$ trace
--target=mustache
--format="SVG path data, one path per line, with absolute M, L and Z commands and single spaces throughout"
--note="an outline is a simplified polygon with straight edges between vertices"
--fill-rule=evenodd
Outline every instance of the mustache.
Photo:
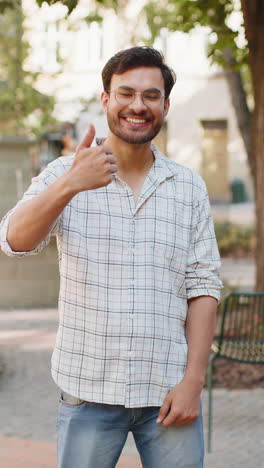
M 143 118 L 147 120 L 152 120 L 152 115 L 145 111 L 143 111 L 139 113 L 127 112 L 121 112 L 119 115 L 119 117 L 126 118 L 139 118 L 139 117 Z

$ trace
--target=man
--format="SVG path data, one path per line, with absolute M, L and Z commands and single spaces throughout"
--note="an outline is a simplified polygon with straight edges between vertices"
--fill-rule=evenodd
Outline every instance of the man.
M 52 376 L 61 390 L 58 424 L 58 468 L 112 468 L 116 465 L 129 431 L 132 431 L 144 468 L 201 468 L 203 464 L 203 437 L 200 399 L 214 327 L 217 302 L 221 285 L 217 272 L 219 259 L 205 185 L 198 175 L 163 156 L 151 143 L 159 131 L 169 108 L 169 94 L 175 82 L 175 75 L 164 62 L 159 52 L 149 47 L 135 47 L 118 53 L 107 62 L 102 73 L 104 90 L 100 98 L 109 123 L 109 136 L 96 147 L 90 147 L 96 132 L 91 124 L 74 157 L 60 158 L 54 161 L 35 179 L 22 200 L 2 221 L 2 249 L 9 255 L 23 255 L 37 253 L 48 244 L 51 235 L 57 235 L 61 281 L 59 303 L 60 320 L 55 349 L 52 358 Z

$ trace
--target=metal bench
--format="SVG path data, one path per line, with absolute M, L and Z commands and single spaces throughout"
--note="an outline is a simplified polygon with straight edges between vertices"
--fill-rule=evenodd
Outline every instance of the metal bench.
M 218 358 L 222 358 L 243 363 L 258 364 L 264 364 L 264 292 L 260 293 L 234 293 L 227 296 L 219 306 L 221 311 L 221 321 L 220 332 L 218 336 L 214 341 L 212 345 L 212 353 L 209 360 L 208 376 L 207 380 L 208 390 L 208 452 L 211 452 L 212 428 L 212 399 L 214 362 Z

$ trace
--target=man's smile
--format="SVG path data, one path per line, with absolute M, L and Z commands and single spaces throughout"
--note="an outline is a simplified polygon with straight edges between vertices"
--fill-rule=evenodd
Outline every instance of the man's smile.
M 139 116 L 133 115 L 120 114 L 120 118 L 132 127 L 144 127 L 151 123 L 153 119 L 148 115 Z
M 147 121 L 144 119 L 145 120 L 141 119 L 131 118 L 127 117 L 126 119 L 128 122 L 137 123 L 144 123 Z

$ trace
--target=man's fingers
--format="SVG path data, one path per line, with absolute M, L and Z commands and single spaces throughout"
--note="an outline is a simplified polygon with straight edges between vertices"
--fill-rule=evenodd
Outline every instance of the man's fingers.
M 174 424 L 178 425 L 177 423 L 177 419 L 179 420 L 179 424 L 180 426 L 181 425 L 181 421 L 178 418 L 177 414 L 174 411 L 170 410 L 170 411 L 166 418 L 162 421 L 162 425 L 165 427 L 169 427 L 170 425 Z
M 170 402 L 167 400 L 165 400 L 165 401 L 160 409 L 158 417 L 156 421 L 157 423 L 161 423 L 167 415 L 169 411 L 170 407 Z
M 77 150 L 78 151 L 81 149 L 89 148 L 91 145 L 95 136 L 95 129 L 93 125 L 91 124 L 89 124 L 88 130 L 85 136 L 80 144 L 78 145 Z
M 117 166 L 118 165 L 112 164 L 110 166 L 110 171 L 112 174 L 116 173 L 118 169 Z
M 107 161 L 111 164 L 116 164 L 117 160 L 116 160 L 115 156 L 114 156 L 111 154 L 107 154 Z
M 102 145 L 102 150 L 107 154 L 111 155 L 112 153 L 112 148 L 111 150 L 110 146 L 106 145 Z

